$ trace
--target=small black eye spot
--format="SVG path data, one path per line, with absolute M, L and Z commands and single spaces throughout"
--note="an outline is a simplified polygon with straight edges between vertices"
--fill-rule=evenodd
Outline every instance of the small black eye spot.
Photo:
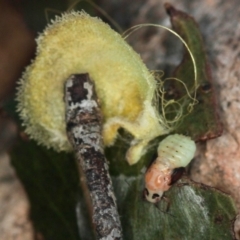
M 182 176 L 185 170 L 185 168 L 183 167 L 179 167 L 181 168 L 177 168 L 173 169 L 171 176 L 171 181 L 169 185 L 172 185 L 178 181 Z
M 206 83 L 201 85 L 201 89 L 203 92 L 207 92 L 211 91 L 212 87 L 210 83 Z
M 160 197 L 159 194 L 154 193 L 152 197 L 152 199 L 159 198 Z
M 144 195 L 145 195 L 149 196 L 149 192 L 146 187 L 144 190 Z

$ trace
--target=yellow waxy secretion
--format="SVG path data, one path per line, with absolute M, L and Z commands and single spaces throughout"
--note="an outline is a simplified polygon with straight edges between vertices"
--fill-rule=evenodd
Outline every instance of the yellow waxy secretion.
M 152 104 L 156 86 L 156 82 L 136 52 L 126 43 L 122 37 L 99 19 L 88 15 L 84 12 L 73 12 L 64 15 L 58 18 L 49 26 L 44 31 L 37 40 L 38 45 L 36 58 L 26 70 L 21 81 L 18 94 L 18 109 L 28 134 L 39 143 L 59 151 L 66 150 L 64 151 L 72 150 L 66 135 L 65 123 L 64 83 L 71 74 L 84 73 L 89 73 L 90 77 L 95 83 L 96 91 L 99 99 L 104 120 L 103 131 L 103 136 L 105 145 L 109 145 L 113 144 L 118 130 L 121 126 L 131 133 L 135 138 L 127 154 L 127 158 L 130 164 L 137 162 L 143 153 L 148 142 L 155 137 L 167 132 L 165 128 L 159 123 L 160 117 Z

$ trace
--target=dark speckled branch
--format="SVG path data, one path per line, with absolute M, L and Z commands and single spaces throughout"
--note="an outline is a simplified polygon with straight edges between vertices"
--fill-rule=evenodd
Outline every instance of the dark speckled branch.
M 116 200 L 114 194 L 111 179 L 109 174 L 107 161 L 104 155 L 104 150 L 103 141 L 101 133 L 102 123 L 100 108 L 98 102 L 93 83 L 87 74 L 75 74 L 70 76 L 66 83 L 65 88 L 66 117 L 67 133 L 69 140 L 73 147 L 77 156 L 77 160 L 84 172 L 92 201 L 93 211 L 93 222 L 96 228 L 97 239 L 104 239 L 109 240 L 118 239 L 122 239 L 122 231 L 119 216 L 117 210 Z

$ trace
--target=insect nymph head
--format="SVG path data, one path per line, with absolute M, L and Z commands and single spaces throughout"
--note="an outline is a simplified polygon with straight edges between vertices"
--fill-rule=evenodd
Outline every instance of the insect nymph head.
M 158 156 L 152 164 L 147 171 L 145 175 L 145 188 L 144 195 L 147 200 L 154 203 L 158 202 L 161 198 L 164 192 L 168 190 L 174 182 L 175 183 L 178 179 L 180 179 L 184 171 L 184 168 L 187 166 L 194 156 L 196 149 L 195 142 L 188 137 L 181 135 L 177 134 L 173 134 L 164 139 L 159 145 L 158 150 Z
M 150 202 L 154 203 L 159 202 L 164 192 L 168 190 L 170 188 L 171 182 L 172 169 L 171 169 L 166 165 L 158 161 L 155 161 L 150 167 L 147 171 L 145 175 L 145 186 L 144 195 L 146 199 Z

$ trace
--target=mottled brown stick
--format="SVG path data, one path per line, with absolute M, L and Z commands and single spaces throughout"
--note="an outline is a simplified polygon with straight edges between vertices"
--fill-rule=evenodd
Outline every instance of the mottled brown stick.
M 114 194 L 111 179 L 109 174 L 107 161 L 104 155 L 104 150 L 103 141 L 101 133 L 102 127 L 102 121 L 100 109 L 97 97 L 95 92 L 94 85 L 88 74 L 75 74 L 70 76 L 66 83 L 65 88 L 66 116 L 66 126 L 68 138 L 74 149 L 77 157 L 77 160 L 84 172 L 92 201 L 93 211 L 93 222 L 96 228 L 97 239 L 109 240 L 118 239 L 122 239 L 122 231 L 119 216 L 117 210 L 116 200 Z

